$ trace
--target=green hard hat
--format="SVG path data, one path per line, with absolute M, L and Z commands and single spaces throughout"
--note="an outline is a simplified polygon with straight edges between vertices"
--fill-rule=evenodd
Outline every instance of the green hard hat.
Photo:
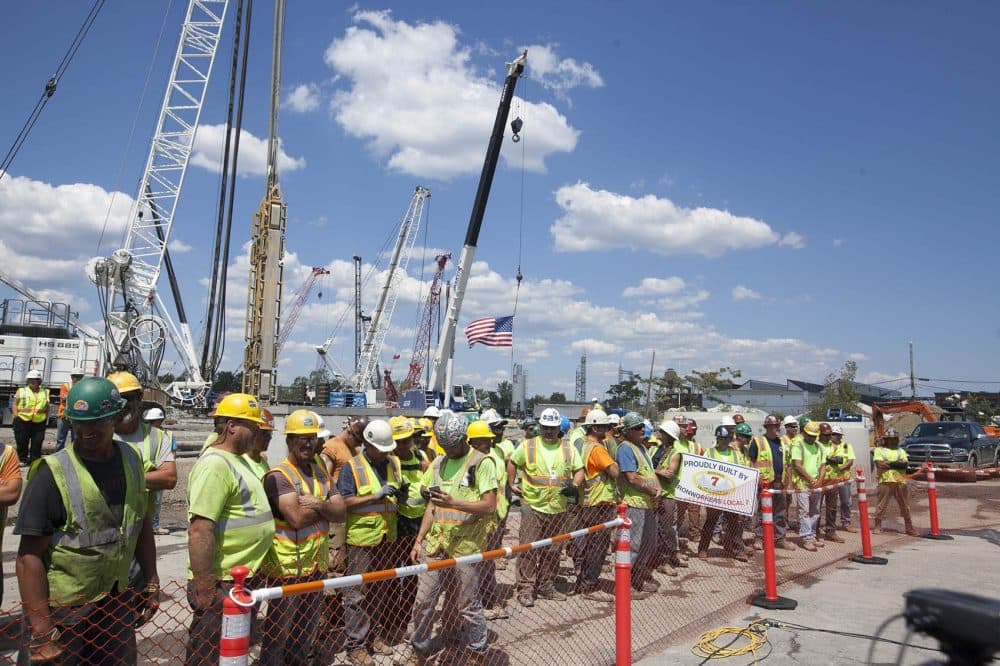
M 67 396 L 65 414 L 66 418 L 72 421 L 79 421 L 83 422 L 99 420 L 119 413 L 125 406 L 127 401 L 123 399 L 114 383 L 104 377 L 85 377 L 72 386 Z
M 633 411 L 627 413 L 621 420 L 621 425 L 623 429 L 627 430 L 639 425 L 645 425 L 644 418 L 638 413 Z
M 735 428 L 735 433 L 741 436 L 752 437 L 753 433 L 752 429 L 748 424 L 744 423 L 739 423 Z
M 804 415 L 799 417 L 798 422 L 800 430 L 803 429 L 806 424 L 810 422 L 811 419 L 808 416 Z

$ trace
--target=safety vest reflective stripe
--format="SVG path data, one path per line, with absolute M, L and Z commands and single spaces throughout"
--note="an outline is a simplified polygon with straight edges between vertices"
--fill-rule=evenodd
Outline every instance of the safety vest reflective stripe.
M 434 522 L 453 524 L 471 524 L 483 517 L 463 511 L 451 509 L 434 508 Z M 452 490 L 447 494 L 456 498 L 455 492 L 461 488 L 461 480 L 469 473 L 469 468 L 474 466 L 486 459 L 485 455 L 475 450 L 471 450 L 467 455 L 464 464 L 453 477 Z M 432 478 L 434 485 L 440 486 L 445 482 L 441 475 L 441 468 L 447 458 L 436 459 L 432 467 Z
M 375 515 L 385 513 L 395 513 L 397 510 L 397 505 L 390 503 L 379 503 L 377 504 L 368 504 L 349 510 L 348 512 L 355 515 Z
M 43 423 L 47 418 L 47 409 L 49 402 L 49 394 L 48 389 L 40 388 L 38 392 L 33 392 L 29 387 L 22 387 L 17 390 L 16 397 L 17 408 L 19 413 L 18 418 L 24 421 L 28 422 Z
M 525 480 L 536 486 L 561 487 L 564 485 L 564 481 L 572 478 L 572 474 L 562 473 L 558 473 L 550 469 L 548 477 L 533 476 L 527 474 L 523 475 Z M 526 450 L 526 467 L 536 466 L 537 462 L 537 447 L 541 440 L 539 436 L 525 442 Z M 568 470 L 572 461 L 572 455 L 570 444 L 563 442 L 561 445 L 561 450 L 565 464 L 565 468 Z
M 302 543 L 315 535 L 326 535 L 329 531 L 329 524 L 327 520 L 319 519 L 307 527 L 297 530 L 291 528 L 287 521 L 275 518 L 276 536 L 298 543 Z M 306 493 L 325 500 L 329 494 L 331 487 L 328 474 L 325 469 L 316 464 L 311 463 L 313 486 L 306 489 Z M 271 470 L 272 472 L 281 473 L 293 487 L 297 494 L 303 494 L 305 482 L 298 470 L 286 460 L 281 463 Z M 319 486 L 318 493 L 315 484 Z
M 455 510 L 444 510 L 436 509 L 434 515 L 435 522 L 454 524 L 470 524 L 479 519 L 479 516 L 466 512 Z
M 226 457 L 210 449 L 204 453 L 203 457 L 213 455 L 222 459 L 229 468 L 238 485 L 240 499 L 244 513 L 244 517 L 234 518 L 220 517 L 215 523 L 214 532 L 223 533 L 230 529 L 236 529 L 260 524 L 273 522 L 273 517 L 270 510 L 264 511 L 258 514 L 252 498 L 251 492 L 242 475 L 231 463 Z

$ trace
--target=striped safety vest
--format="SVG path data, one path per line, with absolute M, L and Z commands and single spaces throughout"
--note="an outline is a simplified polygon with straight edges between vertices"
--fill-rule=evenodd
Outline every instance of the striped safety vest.
M 497 527 L 496 514 L 478 515 L 452 508 L 444 508 L 435 506 L 433 510 L 433 523 L 426 537 L 428 554 L 433 556 L 443 553 L 453 557 L 467 555 L 480 551 L 486 546 L 486 537 Z M 476 483 L 476 469 L 487 460 L 489 464 L 495 464 L 495 459 L 471 448 L 457 472 L 448 479 L 444 479 L 441 473 L 442 466 L 450 459 L 444 456 L 436 457 L 431 466 L 432 485 L 439 486 L 443 492 L 456 499 L 467 501 L 478 501 L 481 496 Z
M 274 541 L 262 566 L 262 571 L 269 575 L 283 577 L 307 575 L 328 566 L 329 523 L 322 516 L 306 527 L 297 530 L 283 518 L 274 517 L 275 533 Z M 311 479 L 306 479 L 290 460 L 286 459 L 266 474 L 282 474 L 298 495 L 309 494 L 325 502 L 333 489 L 333 482 L 325 468 L 314 461 L 310 462 Z
M 395 542 L 397 531 L 397 500 L 393 497 L 386 497 L 376 503 L 371 503 L 348 509 L 346 521 L 346 544 L 353 546 L 369 547 L 378 545 L 385 539 Z M 352 458 L 348 465 L 354 478 L 357 496 L 374 495 L 381 489 L 381 483 L 367 459 L 362 453 Z M 386 484 L 398 489 L 402 482 L 401 463 L 396 456 L 388 456 Z
M 18 411 L 18 418 L 23 421 L 37 423 L 44 423 L 48 417 L 49 391 L 46 387 L 40 387 L 38 392 L 34 392 L 28 387 L 22 387 L 17 389 L 15 398 Z
M 583 487 L 584 491 L 582 499 L 582 506 L 593 506 L 616 503 L 617 486 L 603 470 L 591 476 L 586 471 L 588 459 L 596 447 L 605 448 L 602 442 L 587 438 L 583 446 L 582 457 L 586 475 Z

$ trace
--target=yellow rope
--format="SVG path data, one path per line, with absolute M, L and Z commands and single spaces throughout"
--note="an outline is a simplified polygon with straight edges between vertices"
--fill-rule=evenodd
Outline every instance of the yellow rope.
M 767 626 L 761 621 L 756 621 L 745 627 L 721 627 L 702 634 L 696 644 L 692 646 L 691 651 L 695 656 L 706 659 L 719 659 L 746 655 L 752 653 L 756 664 L 758 657 L 757 651 L 767 644 Z M 746 644 L 736 648 L 719 646 L 715 643 L 719 638 L 728 634 L 736 634 L 738 639 L 731 639 L 725 645 L 730 645 L 740 638 L 747 640 Z

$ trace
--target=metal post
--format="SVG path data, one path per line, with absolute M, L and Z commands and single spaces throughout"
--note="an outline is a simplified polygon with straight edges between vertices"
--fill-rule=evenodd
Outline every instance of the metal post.
M 864 564 L 871 564 L 884 565 L 888 563 L 887 557 L 873 557 L 870 531 L 870 527 L 866 489 L 866 483 L 864 473 L 861 469 L 856 469 L 856 477 L 858 492 L 858 498 L 860 526 L 863 554 L 852 557 L 852 561 Z
M 939 520 L 937 506 L 937 502 L 935 472 L 933 467 L 929 466 L 926 473 L 927 477 L 928 502 L 929 504 L 931 529 L 929 533 L 922 535 L 926 538 L 936 540 L 953 540 L 953 537 L 949 535 L 942 535 L 939 530 Z
M 789 598 L 779 596 L 777 592 L 776 559 L 774 540 L 773 509 L 773 492 L 769 487 L 768 483 L 764 482 L 760 497 L 761 506 L 765 588 L 763 592 L 757 594 L 751 598 L 750 604 L 770 610 L 794 610 L 797 606 L 797 601 Z
M 618 538 L 616 543 L 615 568 L 615 612 L 616 666 L 628 666 L 632 663 L 631 654 L 631 558 L 630 531 L 631 523 L 626 516 L 627 506 L 623 503 L 618 505 L 618 516 L 625 522 L 619 529 Z

